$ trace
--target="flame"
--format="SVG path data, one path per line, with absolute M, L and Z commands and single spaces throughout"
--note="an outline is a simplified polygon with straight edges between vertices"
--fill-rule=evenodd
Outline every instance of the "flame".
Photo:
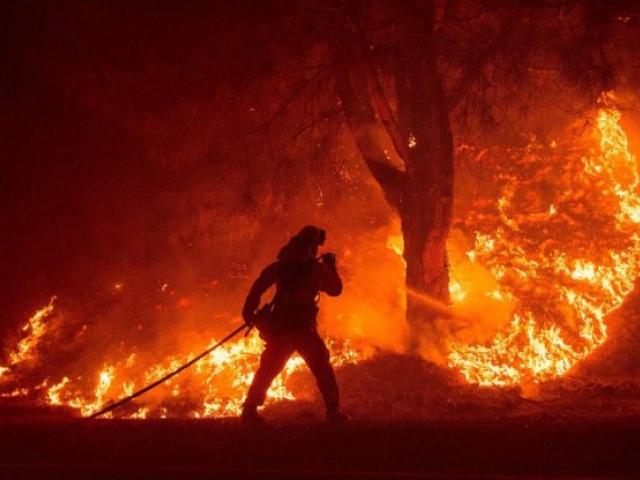
M 401 257 L 403 256 L 404 248 L 404 241 L 401 233 L 396 235 L 390 235 L 387 240 L 387 248 L 391 250 L 396 254 Z
M 22 362 L 35 358 L 37 347 L 43 337 L 48 330 L 48 325 L 45 321 L 51 314 L 54 309 L 54 302 L 57 298 L 53 296 L 48 305 L 38 310 L 34 315 L 30 317 L 27 323 L 22 327 L 22 331 L 27 333 L 25 337 L 19 341 L 15 349 L 8 354 L 10 364 L 7 366 L 0 366 L 0 379 L 6 374 L 10 372 L 12 367 Z
M 470 261 L 488 269 L 498 285 L 483 292 L 493 303 L 518 304 L 507 327 L 486 344 L 452 343 L 448 357 L 448 365 L 462 374 L 469 382 L 482 385 L 507 386 L 540 382 L 563 375 L 607 339 L 605 317 L 622 303 L 637 276 L 640 254 L 640 236 L 637 232 L 640 215 L 638 164 L 628 148 L 626 135 L 619 125 L 620 112 L 604 106 L 597 113 L 590 155 L 561 160 L 552 180 L 555 184 L 532 202 L 536 208 L 523 209 L 523 182 L 528 195 L 534 190 L 533 181 L 510 182 L 505 186 L 495 208 L 496 229 L 476 232 L 474 248 L 467 255 Z M 236 416 L 240 411 L 242 401 L 257 369 L 263 345 L 256 333 L 225 343 L 188 370 L 160 385 L 139 399 L 110 414 L 130 418 L 189 416 L 195 418 Z M 65 372 L 42 381 L 35 387 L 47 404 L 71 407 L 83 416 L 88 416 L 162 378 L 190 360 L 207 346 L 157 359 L 133 345 L 128 349 L 122 343 L 117 361 L 100 361 L 100 367 L 89 374 L 75 375 Z M 48 305 L 37 311 L 24 326 L 25 335 L 8 355 L 9 364 L 0 368 L 0 378 L 3 382 L 16 365 L 37 358 L 39 347 L 50 328 L 49 318 L 54 308 L 54 296 Z M 300 356 L 293 356 L 268 391 L 267 403 L 298 399 L 294 378 L 306 367 Z M 374 353 L 347 341 L 328 338 L 327 342 L 334 367 L 361 361 Z M 463 303 L 471 296 L 464 279 L 452 278 L 450 289 L 455 302 Z M 1 397 L 24 397 L 32 391 L 29 387 L 12 385 L 10 391 L 0 393 Z M 387 241 L 387 248 L 402 256 L 402 235 L 391 235 Z M 183 311 L 194 307 L 188 297 L 176 297 L 175 306 Z M 112 291 L 124 296 L 123 285 L 116 282 Z M 160 289 L 163 294 L 174 295 L 166 282 Z M 553 155 L 560 155 L 561 145 L 554 140 Z M 530 164 L 541 164 L 537 159 L 527 159 Z M 589 227 L 596 231 L 589 236 Z
M 468 253 L 470 260 L 487 266 L 501 285 L 498 295 L 519 298 L 519 304 L 508 327 L 486 345 L 453 343 L 448 358 L 449 366 L 459 371 L 469 382 L 482 385 L 507 386 L 536 383 L 564 375 L 578 362 L 607 340 L 605 317 L 620 305 L 625 297 L 633 288 L 634 279 L 638 276 L 638 262 L 640 258 L 640 237 L 636 231 L 640 218 L 639 178 L 636 158 L 629 152 L 627 138 L 619 124 L 620 114 L 616 109 L 604 106 L 598 109 L 594 134 L 598 149 L 595 154 L 572 162 L 568 158 L 559 176 L 566 184 L 549 206 L 540 205 L 539 211 L 523 211 L 516 205 L 519 192 L 516 184 L 507 185 L 498 203 L 499 227 L 492 233 L 477 233 L 474 249 Z M 580 223 L 580 218 L 592 212 L 592 218 L 587 218 L 597 229 L 592 236 L 585 234 L 594 226 Z M 544 231 L 543 242 L 532 239 L 537 231 Z M 593 201 L 596 208 L 591 208 L 587 201 Z
M 257 369 L 263 344 L 256 332 L 235 341 L 230 341 L 215 350 L 187 371 L 170 379 L 148 393 L 140 403 L 131 404 L 118 410 L 117 415 L 129 418 L 137 418 L 177 416 L 190 416 L 195 418 L 235 416 L 239 414 L 248 388 Z M 195 357 L 193 352 L 170 356 L 159 362 L 149 362 L 148 358 L 144 359 L 136 346 L 131 346 L 131 352 L 122 352 L 125 343 L 121 343 L 122 360 L 115 363 L 106 363 L 94 374 L 86 377 L 63 374 L 56 380 L 46 377 L 33 387 L 22 386 L 0 393 L 3 398 L 25 397 L 33 393 L 48 405 L 69 407 L 76 410 L 81 416 L 91 416 L 114 402 L 126 397 L 171 373 Z M 47 318 L 54 312 L 54 296 L 47 305 L 36 312 L 21 329 L 27 333 L 8 354 L 10 365 L 0 367 L 0 378 L 10 372 L 17 363 L 37 359 L 41 344 L 50 328 Z M 291 378 L 306 367 L 301 357 L 294 355 L 274 382 L 268 393 L 267 404 L 283 400 L 295 400 L 296 396 L 288 385 Z M 327 339 L 333 364 L 338 366 L 358 361 L 365 356 L 347 341 L 340 342 Z M 35 366 L 30 363 L 19 373 L 35 372 Z M 112 418 L 115 412 L 108 412 L 104 417 Z M 214 338 L 206 349 L 218 343 Z M 80 333 L 84 334 L 88 326 L 83 325 Z M 177 308 L 184 308 L 184 302 L 178 302 Z
M 228 343 L 214 350 L 200 362 L 195 364 L 191 375 L 184 380 L 180 376 L 174 377 L 157 387 L 158 392 L 148 394 L 152 397 L 149 403 L 139 406 L 123 415 L 129 418 L 165 417 L 172 414 L 187 415 L 195 418 L 235 416 L 240 413 L 244 397 L 259 363 L 259 357 L 262 350 L 262 341 L 256 333 L 233 343 Z M 121 363 L 103 366 L 96 376 L 96 385 L 91 395 L 83 394 L 67 376 L 47 390 L 47 402 L 52 405 L 66 405 L 78 410 L 82 416 L 89 416 L 108 406 L 109 402 L 121 399 L 169 374 L 194 357 L 193 352 L 183 356 L 170 357 L 145 369 L 141 374 L 135 375 L 136 355 L 132 354 Z M 306 367 L 301 357 L 294 355 L 288 362 L 269 390 L 266 405 L 283 400 L 296 400 L 295 395 L 288 389 L 287 382 L 296 373 Z M 338 366 L 358 361 L 363 356 L 347 342 L 342 345 L 329 339 L 328 344 L 331 352 L 333 365 Z M 110 419 L 114 412 L 109 412 L 105 416 Z M 127 380 L 118 383 L 119 377 Z M 209 347 L 216 344 L 214 339 Z M 176 405 L 169 406 L 172 401 Z
M 44 321 L 53 311 L 53 304 L 56 297 L 52 297 L 48 305 L 37 311 L 22 328 L 23 332 L 28 332 L 27 336 L 19 342 L 17 349 L 9 354 L 9 358 L 12 366 L 16 364 L 34 357 L 34 353 L 37 345 L 47 330 L 47 326 Z
M 54 385 L 47 390 L 48 403 L 51 405 L 62 405 L 63 403 L 60 394 L 61 390 L 63 390 L 66 384 L 70 382 L 70 380 L 68 377 L 64 377 L 61 381 L 55 385 Z

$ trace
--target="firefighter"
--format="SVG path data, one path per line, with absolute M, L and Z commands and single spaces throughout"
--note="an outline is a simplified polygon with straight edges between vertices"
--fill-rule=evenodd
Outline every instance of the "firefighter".
M 329 351 L 317 331 L 317 303 L 320 291 L 330 296 L 337 296 L 342 293 L 343 285 L 336 266 L 335 255 L 327 253 L 318 258 L 318 248 L 325 243 L 325 231 L 315 226 L 305 226 L 280 251 L 275 262 L 268 265 L 254 282 L 246 298 L 242 315 L 247 324 L 256 325 L 266 344 L 260 359 L 260 364 L 245 399 L 241 419 L 243 423 L 254 424 L 264 423 L 264 419 L 256 409 L 263 404 L 272 381 L 281 371 L 292 354 L 297 351 L 304 360 L 315 377 L 326 407 L 326 419 L 336 423 L 349 419 L 340 409 L 340 394 L 333 368 L 330 363 Z M 258 311 L 262 295 L 275 283 L 275 294 L 267 315 L 260 315 Z

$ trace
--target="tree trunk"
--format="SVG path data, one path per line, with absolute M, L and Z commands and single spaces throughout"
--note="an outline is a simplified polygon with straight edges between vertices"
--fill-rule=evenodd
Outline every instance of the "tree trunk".
M 368 43 L 355 18 L 348 18 L 343 37 L 334 44 L 332 49 L 337 93 L 342 102 L 347 121 L 365 161 L 374 177 L 382 188 L 388 201 L 400 216 L 404 241 L 404 258 L 406 262 L 407 320 L 417 333 L 436 319 L 442 305 L 449 305 L 448 272 L 446 244 L 452 217 L 453 195 L 453 141 L 440 78 L 437 68 L 433 35 L 434 19 L 434 2 L 403 1 L 397 3 L 398 19 L 393 48 L 396 60 L 394 75 L 396 108 L 394 113 L 380 82 L 379 73 L 370 60 Z M 390 145 L 397 155 L 388 154 Z
M 413 145 L 405 158 L 406 172 L 405 194 L 399 210 L 405 244 L 404 257 L 406 262 L 407 318 L 415 327 L 429 322 L 438 316 L 439 306 L 450 304 L 448 284 L 449 280 L 446 241 L 449 234 L 453 210 L 453 142 L 445 100 L 437 65 L 435 44 L 433 36 L 434 18 L 434 2 L 398 2 L 404 27 L 397 30 L 396 42 L 397 52 L 397 76 L 396 87 L 398 102 L 398 121 Z M 439 303 L 425 302 L 425 296 Z

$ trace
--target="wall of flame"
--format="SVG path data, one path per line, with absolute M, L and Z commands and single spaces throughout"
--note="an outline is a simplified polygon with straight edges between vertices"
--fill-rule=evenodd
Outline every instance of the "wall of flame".
M 452 341 L 447 365 L 457 370 L 470 382 L 482 385 L 508 386 L 535 383 L 562 376 L 607 340 L 606 316 L 619 306 L 632 289 L 638 275 L 640 204 L 637 158 L 629 152 L 627 136 L 620 126 L 620 112 L 606 105 L 614 98 L 606 95 L 595 116 L 595 127 L 584 132 L 580 148 L 561 148 L 555 143 L 550 157 L 540 159 L 535 149 L 501 172 L 502 193 L 491 216 L 478 214 L 474 248 L 468 252 L 470 263 L 486 266 L 500 286 L 488 294 L 510 300 L 514 306 L 510 323 L 489 341 L 473 344 Z

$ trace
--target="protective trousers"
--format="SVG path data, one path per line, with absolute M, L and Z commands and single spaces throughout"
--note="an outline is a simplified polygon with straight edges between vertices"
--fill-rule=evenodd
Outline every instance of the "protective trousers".
M 328 411 L 338 409 L 340 401 L 340 395 L 334 371 L 329 361 L 330 355 L 326 346 L 315 329 L 311 328 L 307 330 L 298 330 L 283 332 L 267 340 L 265 350 L 261 353 L 260 364 L 250 387 L 244 404 L 248 407 L 257 407 L 264 403 L 268 389 L 275 378 L 282 370 L 291 356 L 297 351 L 306 363 L 314 376 Z

